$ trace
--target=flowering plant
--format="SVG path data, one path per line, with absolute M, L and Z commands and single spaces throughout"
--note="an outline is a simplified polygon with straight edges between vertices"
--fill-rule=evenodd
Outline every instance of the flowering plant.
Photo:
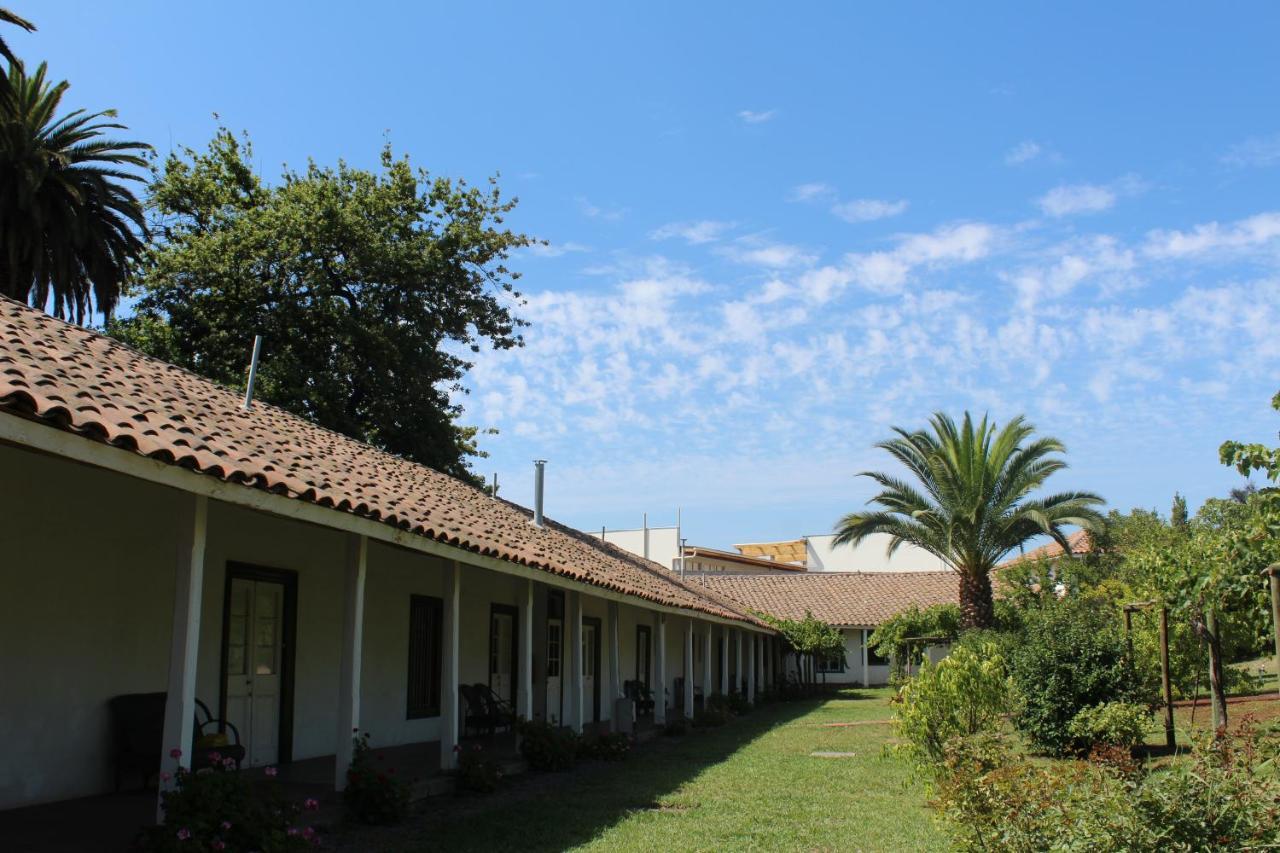
M 479 744 L 473 744 L 465 748 L 460 746 L 455 748 L 458 754 L 458 790 L 479 793 L 492 793 L 496 788 L 503 775 L 503 771 L 499 762 L 484 752 Z
M 319 840 L 313 827 L 295 825 L 303 809 L 285 799 L 276 783 L 269 781 L 252 782 L 249 775 L 236 770 L 234 761 L 213 752 L 209 754 L 210 766 L 194 772 L 180 766 L 174 775 L 162 774 L 162 781 L 174 785 L 160 796 L 166 820 L 162 825 L 144 828 L 136 840 L 136 849 L 156 852 L 211 850 L 229 853 L 297 853 L 313 847 Z M 313 811 L 319 806 L 315 800 L 307 800 L 305 810 Z M 181 758 L 181 749 L 173 748 L 170 757 Z
M 395 768 L 384 765 L 382 754 L 375 754 L 368 744 L 368 734 L 354 730 L 353 735 L 353 758 L 347 773 L 347 785 L 343 793 L 344 808 L 347 817 L 366 824 L 388 824 L 400 822 L 407 815 L 410 797 L 409 783 L 397 776 Z

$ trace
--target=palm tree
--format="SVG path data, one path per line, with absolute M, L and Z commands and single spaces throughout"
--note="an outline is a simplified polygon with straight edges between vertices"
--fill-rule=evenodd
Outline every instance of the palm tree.
M 114 118 L 114 111 L 91 113 L 81 110 L 55 117 L 68 83 L 48 84 L 44 63 L 29 77 L 21 62 L 13 62 L 0 78 L 0 294 L 41 307 L 51 307 L 54 314 L 80 322 L 95 309 L 109 317 L 119 297 L 133 259 L 142 248 L 145 225 L 142 206 L 125 182 L 143 179 L 126 167 L 146 168 L 147 144 L 101 138 L 104 131 L 124 129 L 123 125 L 104 120 Z
M 30 32 L 36 29 L 32 23 L 5 8 L 0 8 L 0 23 L 11 24 Z M 18 61 L 2 37 L 0 37 L 0 55 L 11 65 L 16 64 Z
M 1053 437 L 1032 438 L 1035 429 L 1020 416 L 998 430 L 985 416 L 976 426 L 967 411 L 960 427 L 944 413 L 935 413 L 931 420 L 932 432 L 894 429 L 898 437 L 876 444 L 903 464 L 918 482 L 918 486 L 885 473 L 863 472 L 884 489 L 870 501 L 880 509 L 847 515 L 836 525 L 836 544 L 855 544 L 876 532 L 890 535 L 889 555 L 906 543 L 933 553 L 959 575 L 963 627 L 991 627 L 994 616 L 990 574 L 1003 557 L 1038 535 L 1048 535 L 1070 552 L 1063 529 L 1064 524 L 1098 530 L 1103 518 L 1096 508 L 1105 502 L 1096 495 L 1084 492 L 1066 492 L 1038 498 L 1029 497 L 1054 473 L 1066 467 L 1063 444 Z

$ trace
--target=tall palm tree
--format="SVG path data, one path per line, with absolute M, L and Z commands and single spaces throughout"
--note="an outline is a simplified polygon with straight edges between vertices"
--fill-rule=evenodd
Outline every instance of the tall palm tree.
M 990 574 L 1003 557 L 1038 535 L 1048 535 L 1071 553 L 1062 526 L 1099 529 L 1103 518 L 1096 508 L 1105 503 L 1097 494 L 1069 491 L 1036 498 L 1031 496 L 1052 474 L 1066 467 L 1063 443 L 1052 437 L 1032 438 L 1035 429 L 1020 416 L 999 429 L 985 417 L 976 425 L 967 411 L 960 426 L 940 411 L 931 418 L 932 431 L 908 431 L 894 427 L 898 437 L 876 444 L 904 465 L 919 484 L 915 485 L 886 473 L 863 472 L 884 489 L 870 501 L 880 509 L 847 515 L 836 525 L 836 544 L 855 544 L 875 533 L 890 534 L 889 555 L 906 543 L 933 553 L 960 576 L 961 623 L 966 627 L 991 627 L 994 615 Z
M 95 309 L 108 317 L 116 305 L 134 257 L 142 250 L 145 227 L 143 208 L 126 183 L 143 179 L 128 167 L 145 168 L 148 146 L 140 142 L 104 139 L 104 131 L 125 129 L 113 121 L 114 111 L 91 113 L 78 109 L 58 118 L 56 114 L 68 83 L 47 83 L 44 63 L 29 77 L 21 62 L 13 62 L 0 78 L 0 294 L 41 307 L 49 307 L 58 316 L 80 321 Z
M 36 30 L 32 23 L 5 8 L 0 8 L 0 23 L 15 25 L 29 32 Z M 0 37 L 0 54 L 10 65 L 18 63 L 18 61 L 2 37 Z

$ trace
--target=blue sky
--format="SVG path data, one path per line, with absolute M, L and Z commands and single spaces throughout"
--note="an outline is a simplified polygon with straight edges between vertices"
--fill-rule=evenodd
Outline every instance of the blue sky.
M 517 353 L 483 354 L 469 379 L 468 421 L 498 429 L 477 469 L 498 472 L 508 498 L 529 500 L 532 458 L 548 458 L 548 513 L 584 529 L 670 522 L 680 504 L 689 540 L 709 546 L 827 532 L 840 514 L 862 507 L 872 488 L 854 473 L 885 464 L 873 446 L 893 425 L 920 426 L 934 409 L 988 411 L 1000 421 L 1021 413 L 1068 444 L 1071 467 L 1056 485 L 1097 490 L 1115 507 L 1167 507 L 1175 489 L 1196 504 L 1239 483 L 1217 460 L 1216 448 L 1226 437 L 1274 442 L 1280 419 L 1267 405 L 1280 383 L 1280 60 L 1273 47 L 1280 9 L 1266 4 L 1072 4 L 1053 9 L 1015 4 L 865 4 L 468 4 L 90 3 L 10 1 L 41 30 L 7 37 L 18 54 L 72 81 L 71 104 L 116 109 L 135 135 L 160 149 L 205 143 L 219 121 L 251 133 L 264 172 L 311 158 L 373 166 L 384 138 L 434 172 L 478 180 L 500 170 L 502 187 L 522 200 L 512 224 L 552 244 L 521 255 L 528 345 Z

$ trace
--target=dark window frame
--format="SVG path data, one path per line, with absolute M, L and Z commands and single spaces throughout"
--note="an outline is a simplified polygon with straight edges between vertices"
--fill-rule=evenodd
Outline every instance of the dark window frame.
M 423 719 L 441 716 L 443 657 L 443 599 L 434 596 L 410 595 L 408 650 L 406 670 L 406 719 Z M 416 620 L 422 620 L 421 628 L 416 626 Z

